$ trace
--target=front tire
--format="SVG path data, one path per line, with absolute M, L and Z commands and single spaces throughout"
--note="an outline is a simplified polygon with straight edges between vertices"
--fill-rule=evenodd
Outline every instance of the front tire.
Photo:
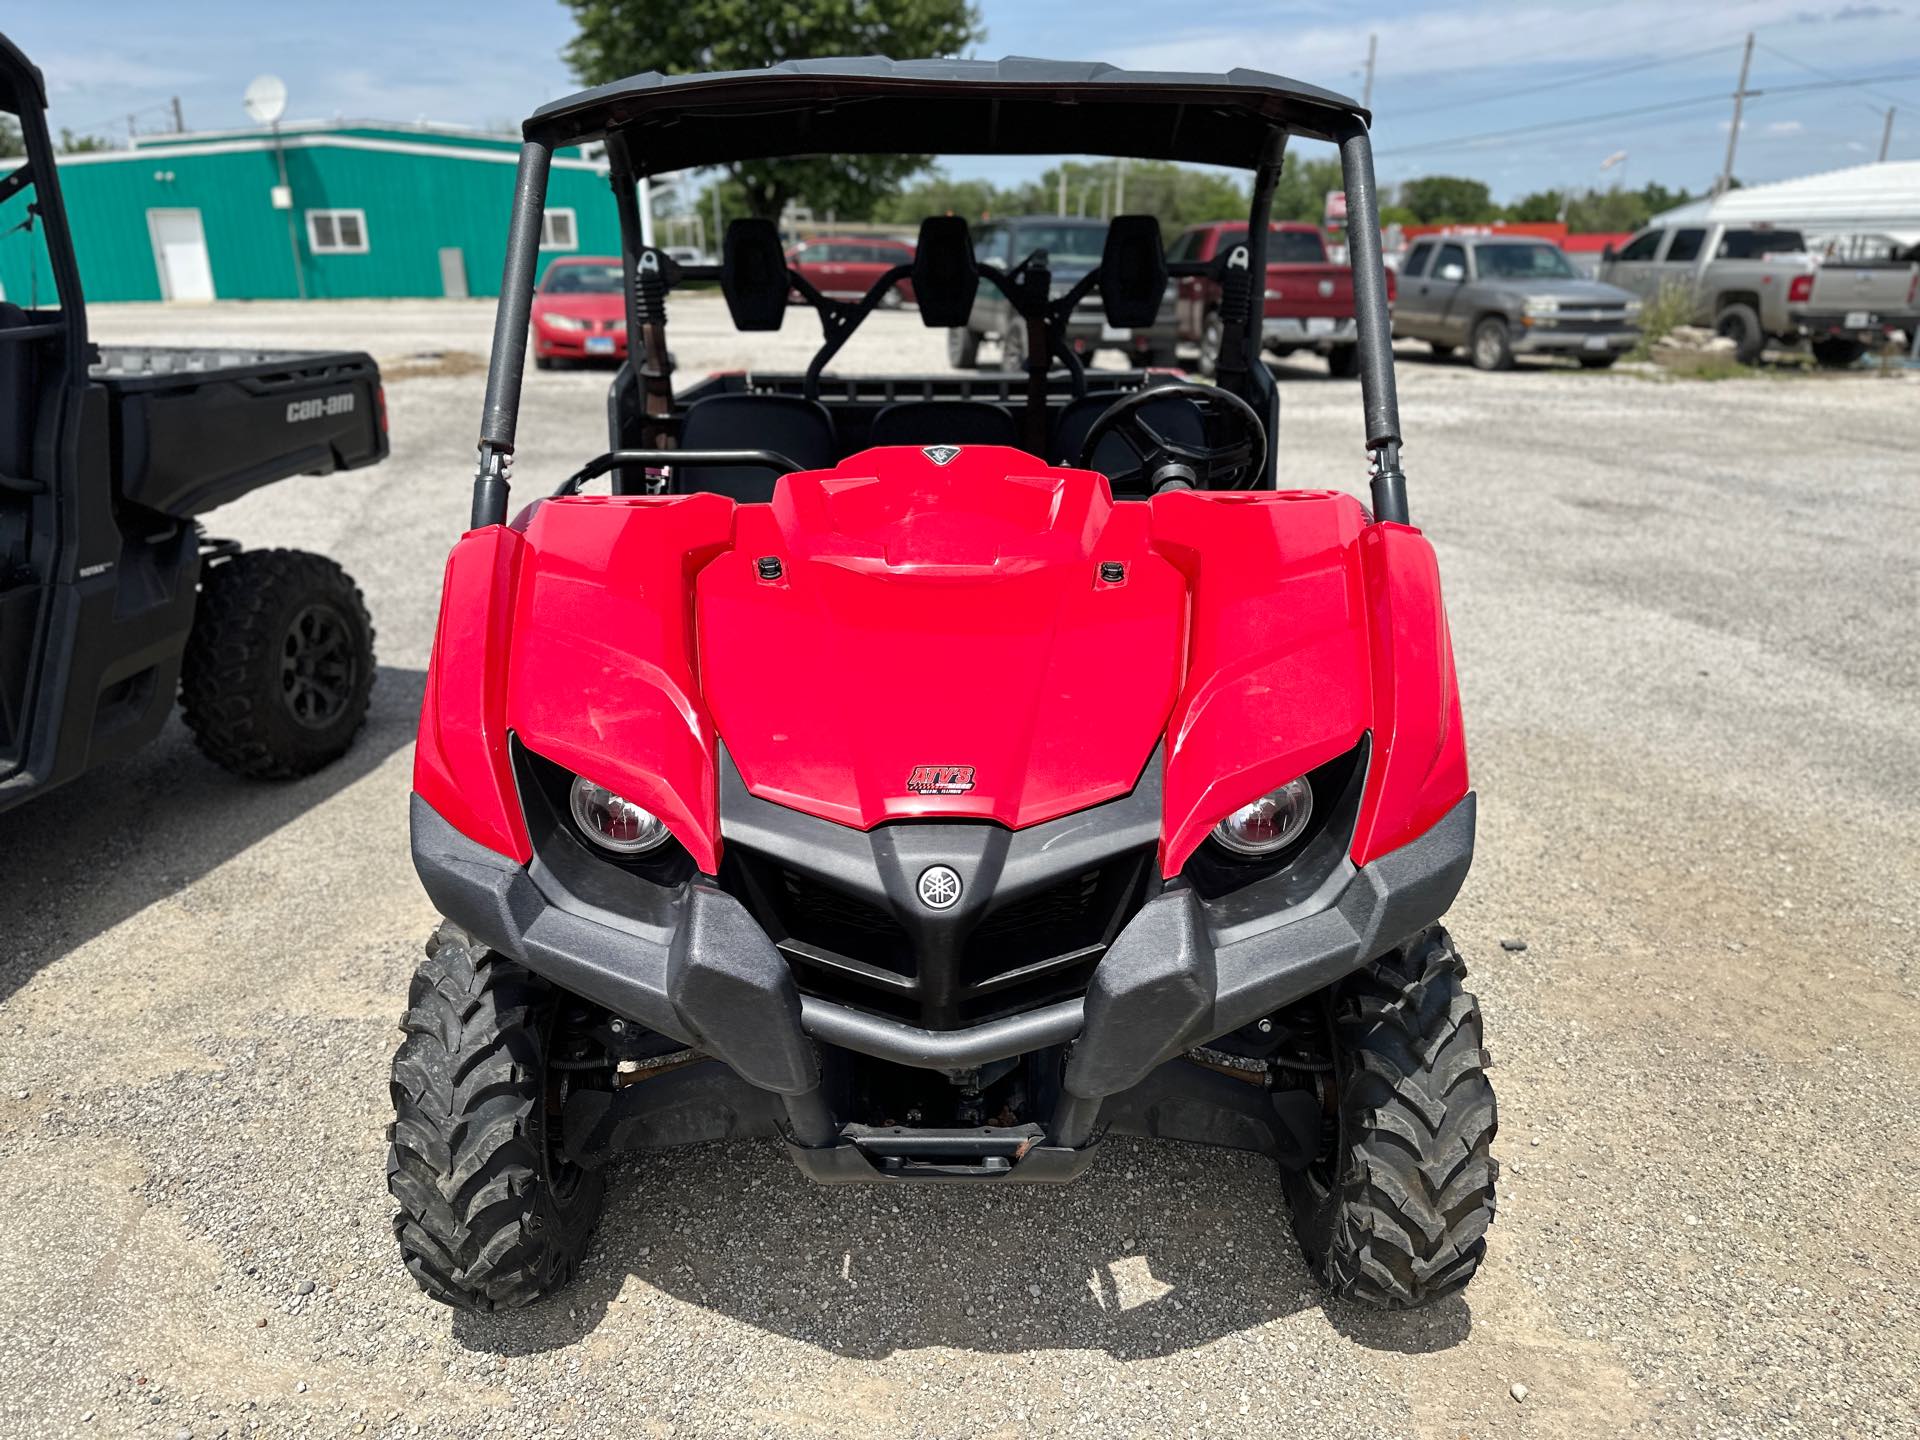
M 553 987 L 518 965 L 480 946 L 449 925 L 436 933 L 413 979 L 391 1086 L 395 1117 L 389 1131 L 388 1188 L 400 1207 L 392 1223 L 405 1265 L 425 1294 L 454 1308 L 482 1312 L 521 1307 L 568 1283 L 586 1247 L 603 1202 L 603 1177 L 565 1161 L 550 1130 L 547 1056 L 558 1004 Z
M 1443 362 L 1451 360 L 1456 350 L 1455 345 L 1439 342 L 1429 342 L 1432 360 Z
M 1024 322 L 1017 316 L 1012 316 L 1001 335 L 999 368 L 1005 372 L 1024 375 L 1027 367 L 1027 337 Z
M 204 573 L 180 673 L 183 717 L 201 751 L 229 772 L 253 779 L 292 779 L 312 773 L 344 754 L 364 723 L 375 672 L 374 631 L 358 587 L 339 565 L 323 556 L 286 548 L 244 552 L 212 564 Z
M 1487 1077 L 1479 1003 L 1461 984 L 1465 969 L 1446 931 L 1436 926 L 1346 978 L 1331 998 L 1335 1135 L 1329 1151 L 1304 1171 L 1284 1173 L 1294 1228 L 1317 1280 L 1335 1295 L 1395 1311 L 1424 1305 L 1464 1287 L 1484 1257 L 1486 1231 L 1494 1216 L 1496 1167 L 1489 1150 L 1497 1128 L 1496 1101 Z
M 1576 357 L 1580 368 L 1591 370 L 1602 370 L 1610 368 L 1615 365 L 1619 356 L 1612 354 L 1607 355 L 1583 356 Z
M 979 334 L 967 327 L 952 327 L 947 332 L 947 350 L 949 363 L 952 368 L 963 370 L 978 369 Z
M 1479 321 L 1473 329 L 1471 352 L 1472 362 L 1476 369 L 1489 372 L 1511 370 L 1514 364 L 1510 332 L 1507 322 L 1499 316 L 1488 316 Z
M 1330 377 L 1338 379 L 1352 379 L 1358 374 L 1359 367 L 1357 347 L 1352 345 L 1333 346 L 1327 353 L 1326 360 Z

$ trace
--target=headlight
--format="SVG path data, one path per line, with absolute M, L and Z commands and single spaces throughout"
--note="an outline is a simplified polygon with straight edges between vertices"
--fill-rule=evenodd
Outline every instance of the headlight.
M 1560 307 L 1557 299 L 1543 297 L 1526 299 L 1524 307 L 1525 313 L 1529 315 L 1556 315 Z
M 656 848 L 668 838 L 670 832 L 659 817 L 609 790 L 582 777 L 575 777 L 570 790 L 570 807 L 573 817 L 585 835 L 597 845 L 620 854 L 635 854 Z
M 541 322 L 550 328 L 565 331 L 580 331 L 587 328 L 586 322 L 573 316 L 549 312 L 541 317 Z
M 1213 836 L 1220 844 L 1241 855 L 1262 856 L 1277 852 L 1295 841 L 1304 833 L 1312 814 L 1312 788 L 1304 776 L 1290 781 L 1229 814 L 1213 830 Z
M 1635 319 L 1641 314 L 1643 307 L 1643 301 L 1639 299 L 1633 299 L 1626 302 L 1624 306 L 1624 316 L 1629 319 Z

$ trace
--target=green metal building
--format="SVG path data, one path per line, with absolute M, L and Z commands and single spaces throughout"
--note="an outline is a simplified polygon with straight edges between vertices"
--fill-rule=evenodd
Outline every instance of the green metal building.
M 277 135 L 264 129 L 142 137 L 133 149 L 62 156 L 58 167 L 89 301 L 485 296 L 498 292 L 518 154 L 518 138 L 435 127 L 343 122 L 282 125 Z M 562 254 L 618 254 L 618 225 L 604 161 L 573 149 L 555 153 L 550 180 L 541 265 Z M 53 286 L 37 233 L 26 226 L 26 196 L 0 203 L 0 292 L 19 305 L 52 296 Z M 20 162 L 0 160 L 0 177 Z

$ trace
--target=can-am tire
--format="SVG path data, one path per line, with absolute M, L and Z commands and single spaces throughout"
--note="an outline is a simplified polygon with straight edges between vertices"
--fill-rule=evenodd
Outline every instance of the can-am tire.
M 374 631 L 359 588 L 338 564 L 323 556 L 288 548 L 242 552 L 212 563 L 202 576 L 193 626 L 183 655 L 180 692 L 184 719 L 203 753 L 230 772 L 255 779 L 293 779 L 316 771 L 344 754 L 364 724 L 375 674 Z
M 388 1186 L 399 1207 L 393 1225 L 405 1265 L 426 1295 L 458 1309 L 485 1312 L 524 1306 L 565 1285 L 574 1273 L 600 1213 L 604 1189 L 602 1176 L 566 1161 L 550 1128 L 548 1051 L 559 999 L 547 982 L 444 925 L 413 978 L 391 1085 L 395 1116 L 389 1131 Z
M 1470 1280 L 1484 1256 L 1486 1232 L 1494 1216 L 1496 1167 L 1489 1150 L 1497 1128 L 1496 1101 L 1487 1077 L 1479 1004 L 1460 984 L 1466 969 L 1445 930 L 1436 926 L 1347 978 L 1331 997 L 1333 1107 L 1327 1151 L 1304 1171 L 1284 1172 L 1294 1228 L 1318 1282 L 1336 1295 L 1386 1309 L 1411 1309 L 1457 1291 Z

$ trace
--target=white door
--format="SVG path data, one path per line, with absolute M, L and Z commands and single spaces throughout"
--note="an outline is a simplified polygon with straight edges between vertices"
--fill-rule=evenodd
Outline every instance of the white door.
M 196 209 L 156 209 L 148 211 L 149 226 L 163 298 L 178 301 L 211 301 L 215 295 L 200 211 Z

